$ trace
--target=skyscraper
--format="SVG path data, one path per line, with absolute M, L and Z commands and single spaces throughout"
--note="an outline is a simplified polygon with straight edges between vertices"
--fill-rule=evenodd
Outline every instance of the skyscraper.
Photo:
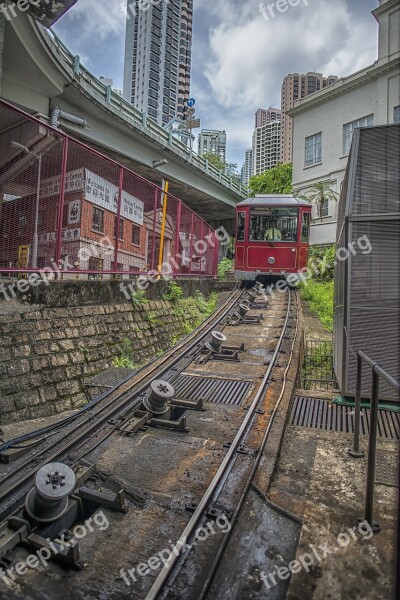
M 241 171 L 241 182 L 248 187 L 250 179 L 253 174 L 253 149 L 251 148 L 246 150 L 243 165 Z
M 252 174 L 257 175 L 275 166 L 279 162 L 280 150 L 281 120 L 281 110 L 276 108 L 269 107 L 268 109 L 258 109 L 255 115 L 255 129 L 253 134 L 252 151 L 252 157 L 253 161 L 252 170 Z
M 125 51 L 124 78 L 124 98 L 140 110 L 146 113 L 161 125 L 165 125 L 172 119 L 178 116 L 184 119 L 186 115 L 185 101 L 189 98 L 190 88 L 191 53 L 193 10 L 193 0 L 162 0 L 157 3 L 148 3 L 145 8 L 140 9 L 141 4 L 128 0 Z
M 321 73 L 310 72 L 302 75 L 296 73 L 287 75 L 284 79 L 282 85 L 281 99 L 282 121 L 280 160 L 284 164 L 292 162 L 292 145 L 293 137 L 292 118 L 287 115 L 286 111 L 290 110 L 294 105 L 295 100 L 305 97 L 332 84 L 339 79 L 335 76 L 324 77 Z
M 253 174 L 257 175 L 276 166 L 279 161 L 280 155 L 281 125 L 281 120 L 275 120 L 263 126 L 256 128 L 253 134 Z
M 281 118 L 281 109 L 269 107 L 269 109 L 265 109 L 259 108 L 255 114 L 255 127 L 261 127 L 273 121 L 280 120 Z
M 227 140 L 225 131 L 211 130 L 207 130 L 203 129 L 199 135 L 198 140 L 198 153 L 202 155 L 211 153 L 212 154 L 218 155 L 221 160 L 225 163 L 226 157 L 226 146 Z

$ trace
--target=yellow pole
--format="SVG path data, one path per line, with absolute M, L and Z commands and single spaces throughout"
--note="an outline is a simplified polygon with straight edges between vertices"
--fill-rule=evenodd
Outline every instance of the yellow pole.
M 164 242 L 165 234 L 165 230 L 167 211 L 167 204 L 168 196 L 169 182 L 163 180 L 163 207 L 162 222 L 161 229 L 160 246 L 158 266 L 158 270 L 161 271 L 161 268 L 163 260 Z

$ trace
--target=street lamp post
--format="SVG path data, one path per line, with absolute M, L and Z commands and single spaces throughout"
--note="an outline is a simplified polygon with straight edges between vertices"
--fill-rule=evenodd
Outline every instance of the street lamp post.
M 42 154 L 37 154 L 32 151 L 25 146 L 17 142 L 13 141 L 12 146 L 23 150 L 26 154 L 34 156 L 38 161 L 38 175 L 36 197 L 35 212 L 34 231 L 32 245 L 32 268 L 37 269 L 38 244 L 38 225 L 39 215 L 40 193 L 41 178 L 42 164 Z

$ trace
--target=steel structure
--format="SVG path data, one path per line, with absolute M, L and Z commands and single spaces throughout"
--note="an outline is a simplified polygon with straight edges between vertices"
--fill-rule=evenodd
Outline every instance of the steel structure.
M 215 276 L 218 257 L 218 239 L 214 230 L 203 220 L 177 198 L 147 180 L 91 148 L 5 102 L 0 100 L 0 273 L 7 275 L 37 273 L 56 278 L 113 277 L 130 278 L 144 273 L 159 272 L 165 275 Z
M 398 326 L 400 314 L 400 277 L 399 266 L 400 244 L 400 124 L 356 129 L 354 135 L 347 169 L 339 205 L 337 235 L 338 252 L 342 253 L 343 260 L 337 261 L 335 273 L 334 367 L 342 396 L 354 396 L 356 389 L 357 352 L 361 350 L 377 363 L 392 377 L 398 380 L 400 375 L 400 338 Z M 369 397 L 371 386 L 371 374 L 363 379 L 361 392 L 364 397 Z M 393 397 L 393 390 L 383 381 L 380 390 L 380 397 Z

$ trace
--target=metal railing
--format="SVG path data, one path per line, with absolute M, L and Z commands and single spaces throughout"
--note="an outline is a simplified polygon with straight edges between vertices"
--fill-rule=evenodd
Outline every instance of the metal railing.
M 333 390 L 336 386 L 336 381 L 333 364 L 333 340 L 304 340 L 304 360 L 301 372 L 300 382 L 302 390 L 327 391 Z
M 373 521 L 374 490 L 376 461 L 377 431 L 379 395 L 379 387 L 380 379 L 384 379 L 391 388 L 400 393 L 400 384 L 375 362 L 362 351 L 358 351 L 357 358 L 356 390 L 355 401 L 355 419 L 353 448 L 348 451 L 349 455 L 356 458 L 361 458 L 364 454 L 360 447 L 361 394 L 363 361 L 371 368 L 372 374 L 372 379 L 370 405 L 370 423 L 367 470 L 366 491 L 364 515 L 359 521 L 367 521 L 371 528 L 375 532 L 379 532 L 380 528 L 379 524 Z
M 86 68 L 81 64 L 79 55 L 73 55 L 53 30 L 48 30 L 37 24 L 37 28 L 50 51 L 58 60 L 62 60 L 69 68 L 71 76 L 74 79 L 92 95 L 96 94 L 101 96 L 107 104 L 118 110 L 119 115 L 127 119 L 138 129 L 158 142 L 172 150 L 183 159 L 244 198 L 248 194 L 248 190 L 240 182 L 209 164 L 207 160 L 190 149 L 150 118 L 146 113 L 142 113 L 113 90 L 111 86 L 107 86 Z

